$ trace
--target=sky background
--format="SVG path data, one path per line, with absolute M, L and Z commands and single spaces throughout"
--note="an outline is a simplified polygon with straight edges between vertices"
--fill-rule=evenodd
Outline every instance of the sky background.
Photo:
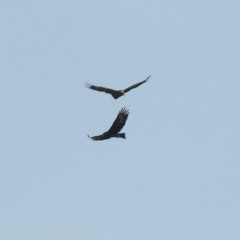
M 240 1 L 205 1 L 150 0 L 116 1 L 44 1 L 0 1 L 0 107 L 1 111 L 0 158 L 0 240 L 63 240 L 68 239 L 105 240 L 200 240 L 205 239 L 240 240 L 240 93 Z M 98 142 L 91 141 L 86 135 L 97 135 L 109 129 L 119 110 L 125 106 L 131 111 L 123 131 L 128 139 L 114 139 Z M 116 89 L 122 89 L 146 78 L 149 74 L 153 75 L 148 82 L 117 100 L 113 99 L 110 95 L 89 90 L 84 86 L 86 82 Z

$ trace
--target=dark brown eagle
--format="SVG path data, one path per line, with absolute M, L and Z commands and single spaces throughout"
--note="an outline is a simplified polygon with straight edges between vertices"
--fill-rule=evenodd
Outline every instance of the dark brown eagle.
M 112 95 L 113 98 L 116 99 L 122 96 L 127 92 L 128 92 L 133 89 L 136 88 L 142 84 L 148 81 L 148 80 L 151 76 L 150 74 L 146 79 L 131 86 L 123 90 L 116 90 L 112 89 L 99 86 L 92 85 L 88 83 L 85 84 L 87 88 L 101 92 L 104 92 Z
M 129 109 L 128 111 L 124 106 L 119 112 L 115 120 L 109 130 L 105 132 L 101 135 L 90 137 L 88 134 L 88 137 L 95 141 L 98 140 L 102 140 L 109 139 L 114 137 L 118 138 L 122 138 L 125 139 L 125 133 L 119 133 L 124 126 L 128 117 L 129 113 Z

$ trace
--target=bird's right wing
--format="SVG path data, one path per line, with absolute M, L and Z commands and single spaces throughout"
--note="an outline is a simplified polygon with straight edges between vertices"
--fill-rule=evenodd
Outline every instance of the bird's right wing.
M 91 89 L 94 90 L 101 92 L 103 92 L 111 94 L 116 91 L 112 89 L 99 86 L 92 85 L 88 83 L 85 84 L 86 87 Z
M 88 135 L 88 136 L 91 140 L 96 141 L 108 139 L 108 138 L 102 135 L 94 136 L 92 137 Z

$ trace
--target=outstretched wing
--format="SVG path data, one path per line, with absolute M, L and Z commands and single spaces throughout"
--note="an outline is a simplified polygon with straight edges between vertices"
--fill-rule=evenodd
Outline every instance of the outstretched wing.
M 148 81 L 148 80 L 151 76 L 150 74 L 146 79 L 129 87 L 123 90 L 124 94 L 125 93 L 135 88 L 136 88 L 144 83 Z
M 102 135 L 95 136 L 91 137 L 88 135 L 88 137 L 94 141 L 105 140 L 105 139 L 109 139 L 109 137 L 107 137 L 102 134 Z
M 121 109 L 118 114 L 115 120 L 112 125 L 108 131 L 109 134 L 111 135 L 116 134 L 121 131 L 121 130 L 124 126 L 128 117 L 129 113 L 129 109 L 128 111 L 125 107 Z
M 94 90 L 101 92 L 110 93 L 108 94 L 112 94 L 117 91 L 115 90 L 99 86 L 92 85 L 88 83 L 85 84 L 86 87 L 91 89 Z

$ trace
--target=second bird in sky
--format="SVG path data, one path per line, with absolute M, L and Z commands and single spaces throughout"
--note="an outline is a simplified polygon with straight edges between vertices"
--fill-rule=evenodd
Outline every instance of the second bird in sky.
M 104 87 L 92 85 L 88 83 L 85 84 L 87 88 L 101 92 L 104 92 L 112 95 L 113 98 L 116 99 L 122 96 L 126 93 L 135 88 L 136 88 L 144 83 L 148 81 L 148 80 L 151 76 L 150 74 L 146 79 L 142 81 L 132 85 L 129 87 L 123 90 L 116 90 Z

